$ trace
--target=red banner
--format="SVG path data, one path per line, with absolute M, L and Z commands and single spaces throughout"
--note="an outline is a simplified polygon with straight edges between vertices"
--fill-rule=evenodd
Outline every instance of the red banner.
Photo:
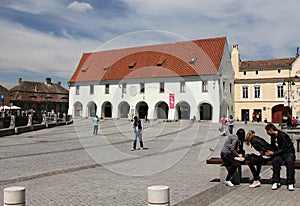
M 175 99 L 175 98 L 174 94 L 169 94 L 169 103 L 170 109 L 174 109 Z

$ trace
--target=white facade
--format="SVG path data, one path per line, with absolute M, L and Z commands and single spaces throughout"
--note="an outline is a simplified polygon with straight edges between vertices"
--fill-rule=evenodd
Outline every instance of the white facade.
M 77 82 L 70 84 L 69 98 L 69 115 L 76 116 L 88 117 L 97 115 L 104 118 L 131 118 L 134 114 L 141 118 L 158 119 L 176 120 L 183 119 L 191 119 L 195 116 L 197 120 L 209 120 L 213 122 L 219 122 L 221 116 L 234 115 L 234 102 L 233 98 L 234 90 L 234 74 L 226 41 L 220 67 L 214 74 L 198 76 L 176 77 L 137 79 L 124 79 L 120 80 L 104 81 Z M 170 94 L 174 94 L 174 108 L 170 108 Z M 164 92 L 161 91 L 161 84 L 163 84 Z

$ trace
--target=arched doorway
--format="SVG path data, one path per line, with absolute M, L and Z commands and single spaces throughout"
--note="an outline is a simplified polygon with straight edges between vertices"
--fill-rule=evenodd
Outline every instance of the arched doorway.
M 138 116 L 140 119 L 144 119 L 148 114 L 148 106 L 146 102 L 142 101 L 143 102 L 139 102 L 136 106 L 136 111 L 138 115 Z
M 104 102 L 102 106 L 102 116 L 104 117 L 111 118 L 112 116 L 112 104 L 109 102 Z
M 80 117 L 79 116 L 81 117 L 82 115 L 83 106 L 82 103 L 78 102 L 75 102 L 74 105 L 74 116 Z
M 200 120 L 212 120 L 212 107 L 211 105 L 207 103 L 202 103 L 204 104 L 200 104 L 199 108 L 199 112 Z
M 275 105 L 272 109 L 272 122 L 275 123 L 279 123 L 286 122 L 287 120 L 288 115 L 292 114 L 291 113 L 291 109 L 290 108 L 286 106 L 286 107 L 282 104 L 278 104 L 280 105 Z
M 169 109 L 168 104 L 164 102 L 158 102 L 155 107 L 155 114 L 154 114 L 157 120 L 158 119 L 168 119 L 168 115 Z
M 130 107 L 130 105 L 126 102 L 124 101 L 120 103 L 118 107 L 118 116 L 121 118 L 127 118 L 129 113 Z
M 96 106 L 95 102 L 89 102 L 87 106 L 87 116 L 90 117 L 95 117 L 97 112 L 97 104 Z
M 175 114 L 177 117 L 177 119 L 186 119 L 186 120 L 190 119 L 190 107 L 188 103 L 184 101 L 177 103 L 176 108 L 176 114 Z

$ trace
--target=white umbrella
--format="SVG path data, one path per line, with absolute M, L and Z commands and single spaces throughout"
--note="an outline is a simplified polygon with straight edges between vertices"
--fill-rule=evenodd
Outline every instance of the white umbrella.
M 12 109 L 13 111 L 13 109 L 17 110 L 18 109 L 22 109 L 20 107 L 16 106 L 15 107 L 14 105 L 9 108 Z
M 2 106 L 0 107 L 0 111 L 3 110 L 9 110 L 11 108 L 8 106 L 4 105 L 4 107 Z

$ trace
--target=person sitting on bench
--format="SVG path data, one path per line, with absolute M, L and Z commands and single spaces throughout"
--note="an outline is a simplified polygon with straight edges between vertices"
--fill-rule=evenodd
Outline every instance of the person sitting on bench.
M 250 161 L 248 164 L 249 167 L 253 176 L 253 181 L 249 188 L 252 188 L 258 187 L 261 185 L 260 180 L 260 178 L 261 164 L 270 160 L 271 158 L 270 156 L 266 156 L 265 154 L 268 150 L 272 150 L 272 148 L 270 144 L 264 139 L 256 135 L 254 131 L 250 129 L 247 133 L 245 143 L 246 145 L 251 146 L 257 151 L 260 153 L 260 156 L 254 154 L 246 155 L 246 159 L 248 155 Z
M 226 177 L 225 184 L 226 186 L 230 186 L 231 187 L 235 185 L 231 182 L 231 179 L 233 175 L 236 171 L 239 165 L 239 163 L 233 158 L 237 157 L 241 157 L 244 155 L 237 152 L 237 151 L 241 141 L 243 141 L 245 138 L 245 130 L 241 128 L 235 133 L 237 134 L 230 134 L 227 139 L 221 150 L 221 154 L 220 154 L 223 161 L 229 169 L 228 168 L 228 173 Z
M 294 190 L 295 178 L 295 165 L 294 167 L 296 157 L 295 156 L 295 150 L 294 145 L 290 137 L 285 133 L 277 129 L 272 123 L 268 123 L 265 127 L 267 134 L 271 136 L 271 146 L 273 147 L 274 151 L 267 151 L 266 154 L 273 157 L 272 162 L 273 172 L 272 181 L 273 185 L 272 186 L 272 190 L 277 190 L 280 185 L 280 167 L 283 161 L 284 161 L 286 168 L 286 180 L 288 187 L 287 187 L 289 191 L 293 191 Z

